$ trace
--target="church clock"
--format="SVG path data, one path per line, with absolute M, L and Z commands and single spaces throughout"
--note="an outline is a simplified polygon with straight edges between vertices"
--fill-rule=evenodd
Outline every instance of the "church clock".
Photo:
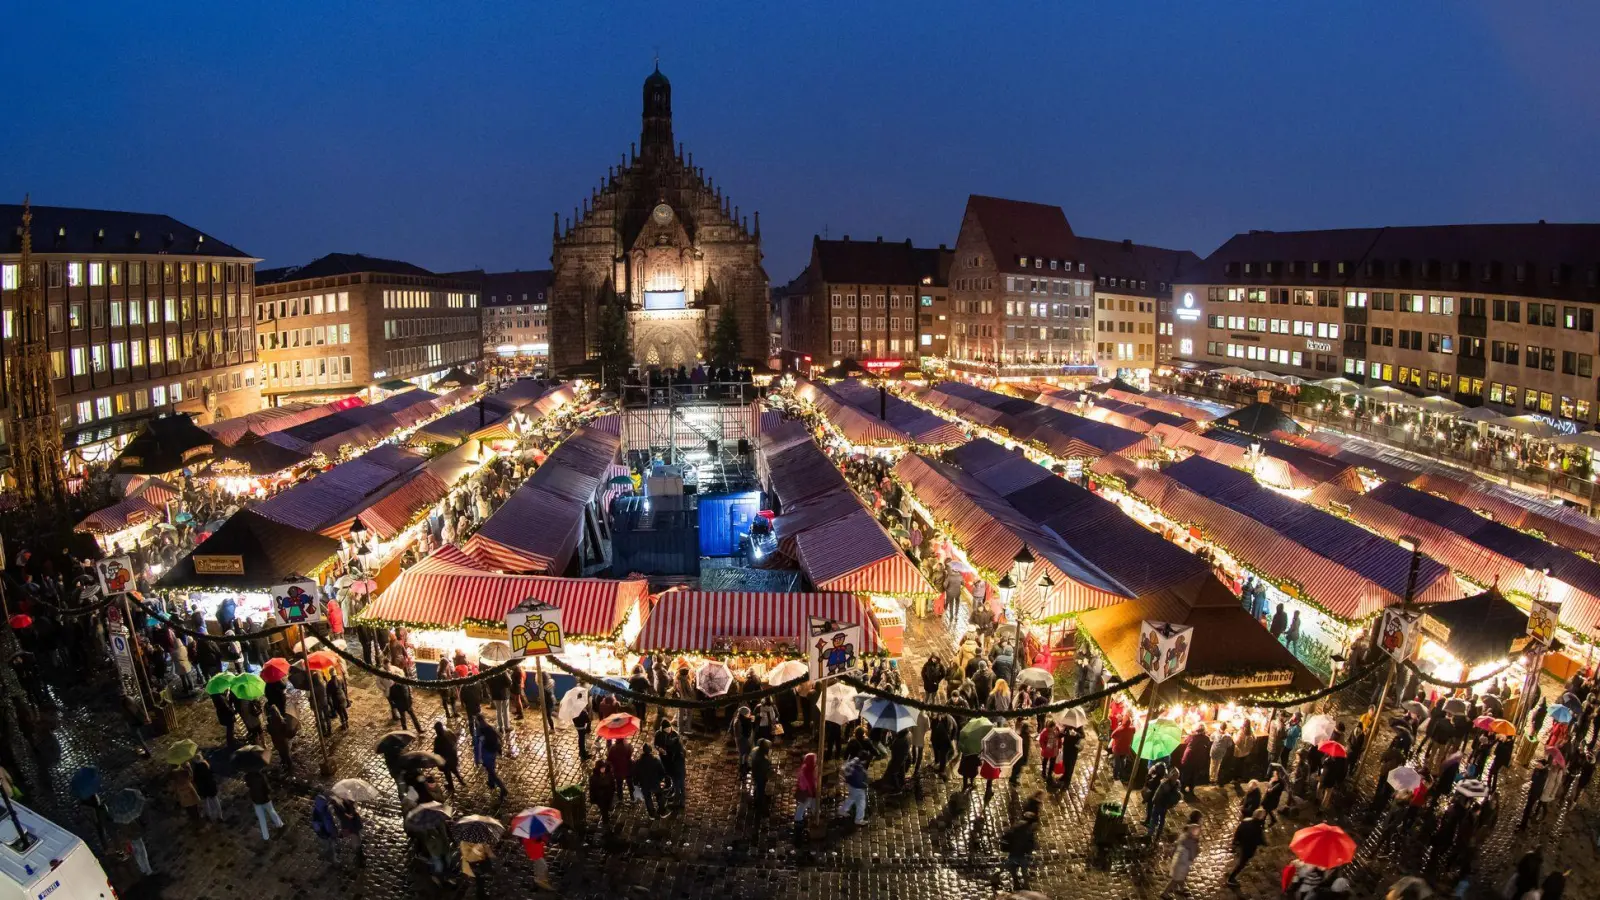
M 662 203 L 655 206 L 651 214 L 652 219 L 659 225 L 665 225 L 671 222 L 673 218 L 673 211 L 669 205 Z

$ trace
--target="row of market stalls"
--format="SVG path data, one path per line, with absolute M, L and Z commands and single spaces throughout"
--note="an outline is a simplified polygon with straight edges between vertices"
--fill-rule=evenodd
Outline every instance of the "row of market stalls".
M 830 385 L 798 379 L 793 390 L 796 397 L 816 407 L 852 446 L 865 447 L 948 446 L 965 440 L 964 429 L 881 389 L 854 379 L 846 379 Z
M 1150 455 L 1155 445 L 1145 434 L 1016 397 L 1011 397 L 961 382 L 946 381 L 923 391 L 917 397 L 920 402 L 993 429 L 1000 429 L 1012 440 L 1032 445 L 1058 459 L 1094 458 L 1113 453 L 1131 458 Z
M 555 411 L 575 399 L 572 389 L 566 386 L 555 386 L 539 380 L 525 379 L 449 414 L 435 419 L 417 428 L 408 439 L 414 444 L 437 444 L 447 446 L 458 446 L 472 440 L 500 441 L 512 439 L 519 429 L 525 429 L 530 421 Z

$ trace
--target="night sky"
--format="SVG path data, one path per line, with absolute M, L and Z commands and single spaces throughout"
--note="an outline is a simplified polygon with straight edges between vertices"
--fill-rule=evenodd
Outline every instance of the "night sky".
M 280 266 L 339 250 L 400 258 L 437 270 L 548 266 L 552 211 L 567 216 L 639 134 L 640 88 L 656 50 L 673 85 L 676 135 L 746 214 L 760 209 L 769 277 L 779 285 L 805 265 L 811 234 L 953 243 L 966 195 L 975 192 L 1060 204 L 1079 234 L 1210 251 L 1239 230 L 1493 221 L 1600 221 L 1600 4 L 1175 2 L 1167 4 L 761 3 L 454 4 L 434 2 L 129 5 L 89 0 L 62 4 L 11 4 L 0 26 L 0 198 L 49 204 L 165 212 Z

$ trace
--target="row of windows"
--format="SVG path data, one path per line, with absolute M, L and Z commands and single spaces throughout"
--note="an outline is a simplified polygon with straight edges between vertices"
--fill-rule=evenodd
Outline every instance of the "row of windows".
M 976 278 L 974 277 L 955 279 L 953 286 L 959 290 L 992 290 L 994 286 L 994 279 L 991 277 Z
M 387 371 L 391 377 L 398 377 L 447 364 L 476 359 L 480 354 L 479 342 L 473 340 L 460 340 L 417 347 L 386 350 Z
M 354 381 L 351 356 L 330 356 L 316 358 L 268 363 L 263 366 L 263 381 L 270 388 L 309 386 L 348 383 Z
M 228 330 L 190 333 L 145 340 L 119 341 L 52 350 L 51 359 L 55 379 L 84 375 L 164 363 L 182 363 L 199 356 L 224 353 L 233 355 L 248 340 L 245 331 Z
M 1475 269 L 1480 280 L 1487 282 L 1499 279 L 1503 263 L 1496 260 L 1475 265 L 1461 259 L 1448 263 L 1448 278 L 1457 281 L 1469 278 Z M 1331 263 L 1325 260 L 1301 261 L 1287 262 L 1287 273 L 1292 275 L 1306 272 L 1323 277 L 1332 269 L 1336 274 L 1347 275 L 1356 272 L 1357 262 L 1347 260 Z M 1366 278 L 1384 277 L 1385 272 L 1403 278 L 1411 273 L 1413 260 L 1382 261 L 1368 260 L 1362 268 Z M 1284 271 L 1284 264 L 1276 261 L 1230 261 L 1224 263 L 1224 273 L 1232 275 L 1242 271 L 1247 275 L 1262 273 L 1274 275 Z M 1443 277 L 1444 265 L 1439 259 L 1416 261 L 1422 278 L 1436 279 Z M 1573 281 L 1573 267 L 1568 264 L 1557 264 L 1548 271 L 1551 285 L 1559 285 Z M 1535 277 L 1535 266 L 1529 262 L 1513 263 L 1512 270 L 1516 283 L 1526 283 Z M 1585 277 L 1590 288 L 1600 285 L 1600 266 L 1589 266 Z
M 1591 307 L 1563 306 L 1559 311 L 1556 305 L 1531 302 L 1526 304 L 1526 315 L 1525 324 L 1587 332 L 1593 332 L 1595 326 L 1594 311 Z M 1493 304 L 1493 320 L 1517 323 L 1524 322 L 1519 307 L 1523 305 L 1520 301 L 1509 301 L 1496 299 Z
M 60 333 L 68 327 L 72 330 L 114 328 L 202 320 L 235 318 L 239 309 L 236 298 L 217 295 L 208 299 L 191 297 L 125 301 L 98 299 L 87 301 L 73 301 L 67 304 L 53 303 L 46 307 L 47 326 L 51 333 Z M 4 310 L 5 336 L 12 337 L 14 311 Z
M 897 331 L 902 330 L 902 321 L 904 331 L 916 331 L 915 317 L 877 317 L 875 329 L 872 317 L 864 316 L 859 318 L 860 330 Z M 832 316 L 831 321 L 832 331 L 856 331 L 858 319 L 854 316 Z
M 1143 313 L 1154 312 L 1154 301 L 1133 300 L 1125 298 L 1097 297 L 1097 309 L 1111 311 L 1115 303 L 1115 311 L 1124 312 L 1138 312 Z
M 534 312 L 542 313 L 547 311 L 547 304 L 491 307 L 485 308 L 485 314 L 490 317 L 505 317 L 526 316 Z
M 832 308 L 857 308 L 857 295 L 833 293 L 830 300 Z M 885 295 L 879 293 L 876 297 L 876 307 L 880 309 L 887 308 L 900 308 L 902 300 L 901 295 L 893 294 Z M 873 308 L 874 296 L 866 293 L 860 297 L 860 308 Z M 916 295 L 905 295 L 903 299 L 906 307 L 910 308 L 916 305 Z M 933 297 L 923 297 L 923 305 L 931 305 Z
M 257 347 L 262 350 L 292 349 L 330 344 L 351 344 L 351 327 L 348 323 L 339 325 L 315 326 L 272 332 L 257 332 Z
M 203 390 L 209 388 L 215 395 L 254 387 L 256 375 L 254 368 L 190 379 L 185 382 L 176 382 L 75 401 L 71 407 L 60 407 L 60 422 L 63 427 L 85 424 L 148 409 L 160 409 L 170 404 L 180 403 L 187 397 L 193 398 L 202 396 Z
M 1059 265 L 1063 271 L 1073 271 L 1074 262 L 1067 260 L 1051 259 L 1047 261 L 1040 258 L 1032 258 L 1032 267 L 1036 269 L 1044 268 L 1046 261 L 1050 270 L 1056 270 Z M 1025 268 L 1030 265 L 1030 258 L 1022 255 L 1019 259 L 1019 265 Z M 1078 261 L 1076 272 L 1086 272 L 1086 264 Z
M 404 289 L 384 289 L 383 294 L 383 308 L 405 309 L 410 308 L 477 308 L 477 294 L 472 293 Z
M 1243 332 L 1285 334 L 1334 340 L 1339 338 L 1340 323 L 1318 322 L 1299 320 L 1269 319 L 1260 317 L 1227 316 L 1213 314 L 1208 316 L 1208 327 Z
M 1147 334 L 1154 332 L 1154 323 L 1148 322 L 1132 322 L 1123 320 L 1113 321 L 1100 320 L 1096 323 L 1098 331 L 1106 332 Z
M 1087 297 L 1091 295 L 1090 284 L 1085 281 L 1065 281 L 1057 279 L 1037 279 L 1006 276 L 1006 291 L 1013 293 L 1026 293 L 1065 296 Z
M 912 338 L 903 339 L 897 338 L 879 339 L 858 340 L 854 339 L 832 339 L 831 350 L 834 354 L 843 353 L 852 354 L 858 352 L 882 354 L 898 354 L 915 352 L 917 344 Z M 931 345 L 932 335 L 923 335 L 922 345 Z
M 1098 285 L 1102 287 L 1147 290 L 1147 281 L 1141 280 L 1100 275 L 1097 279 Z M 1168 285 L 1161 281 L 1158 285 L 1158 292 L 1166 292 Z
M 386 340 L 457 333 L 478 330 L 478 321 L 471 317 L 458 316 L 400 319 L 389 319 L 384 321 L 384 334 Z
M 256 320 L 262 322 L 281 318 L 349 311 L 349 292 L 339 292 L 280 299 L 274 302 L 257 303 L 256 308 Z
M 1133 361 L 1148 361 L 1152 359 L 1152 345 L 1140 343 L 1108 342 L 1099 342 L 1097 346 L 1100 360 Z
M 140 261 L 50 261 L 47 268 L 49 288 L 65 287 L 139 285 L 145 281 L 147 263 Z M 246 264 L 193 262 L 150 262 L 148 266 L 150 283 L 181 284 L 225 283 L 230 284 L 247 282 L 249 269 Z M 19 263 L 7 263 L 0 267 L 0 288 L 7 290 L 19 289 Z M 38 278 L 40 263 L 33 263 L 33 275 Z
M 1089 339 L 1089 328 L 1006 325 L 1006 336 L 1007 340 L 1018 340 L 1065 341 L 1070 340 L 1085 341 Z

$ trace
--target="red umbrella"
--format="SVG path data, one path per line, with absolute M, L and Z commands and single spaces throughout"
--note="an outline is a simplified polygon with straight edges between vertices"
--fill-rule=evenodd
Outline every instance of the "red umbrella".
M 1290 848 L 1297 858 L 1310 865 L 1325 869 L 1330 869 L 1349 863 L 1355 856 L 1356 843 L 1344 830 L 1336 826 L 1324 823 L 1298 830 L 1290 841 Z
M 625 739 L 633 736 L 639 732 L 639 720 L 630 714 L 622 713 L 616 713 L 606 718 L 597 728 L 597 733 L 600 738 L 608 740 L 619 739 Z
M 11 628 L 16 629 L 22 629 L 30 627 L 33 623 L 33 619 L 28 615 L 19 613 L 10 616 L 8 622 Z
M 1326 756 L 1337 758 L 1345 758 L 1349 755 L 1345 746 L 1335 741 L 1330 740 L 1324 742 L 1318 746 L 1317 750 Z
M 272 683 L 282 681 L 289 675 L 290 665 L 284 658 L 272 658 L 265 663 L 260 671 L 260 675 L 265 682 Z
M 470 676 L 472 673 L 470 666 L 463 664 L 455 665 L 455 675 L 462 678 Z
M 321 650 L 311 653 L 307 658 L 307 665 L 311 670 L 318 671 L 331 669 L 337 666 L 338 658 L 330 652 L 325 650 Z

